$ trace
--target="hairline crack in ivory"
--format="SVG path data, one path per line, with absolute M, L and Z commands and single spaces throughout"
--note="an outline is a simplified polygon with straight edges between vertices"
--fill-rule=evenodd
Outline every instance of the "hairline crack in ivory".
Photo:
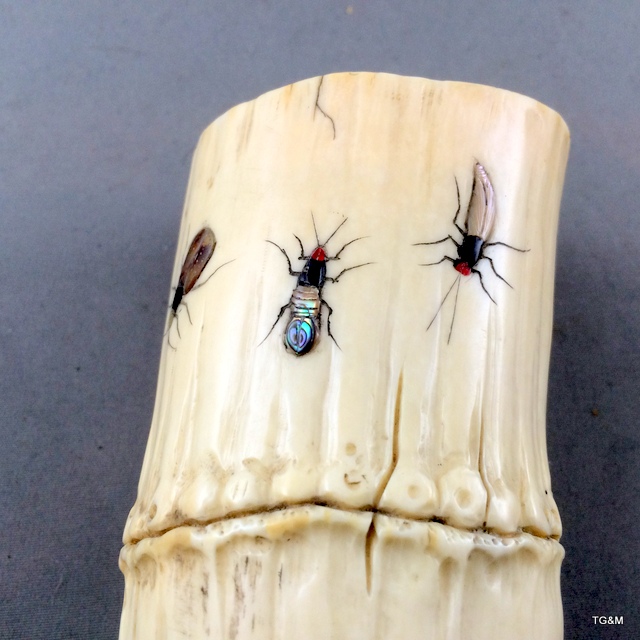
M 546 448 L 545 423 L 557 223 L 570 137 L 561 116 L 528 97 L 485 86 L 370 73 L 340 73 L 298 82 L 231 109 L 204 131 L 194 154 L 171 285 L 187 284 L 172 297 L 160 365 L 156 403 L 136 500 L 126 525 L 120 563 L 126 581 L 120 640 L 172 638 L 420 640 L 562 638 L 560 517 L 552 495 Z

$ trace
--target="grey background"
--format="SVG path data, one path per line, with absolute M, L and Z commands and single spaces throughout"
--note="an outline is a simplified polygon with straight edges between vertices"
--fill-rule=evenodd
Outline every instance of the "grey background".
M 548 406 L 548 442 L 554 493 L 563 517 L 565 557 L 562 580 L 567 638 L 640 638 L 639 515 L 640 309 L 638 291 L 640 160 L 640 5 L 632 1 L 430 2 L 338 1 L 121 2 L 33 0 L 0 3 L 0 279 L 3 289 L 0 323 L 0 638 L 116 638 L 124 584 L 116 564 L 124 521 L 134 498 L 152 411 L 172 263 L 192 150 L 202 129 L 231 106 L 296 80 L 336 71 L 367 70 L 485 83 L 527 94 L 560 111 L 572 130 L 572 145 L 561 215 L 557 263 L 555 325 Z M 624 615 L 624 626 L 594 625 L 593 615 Z

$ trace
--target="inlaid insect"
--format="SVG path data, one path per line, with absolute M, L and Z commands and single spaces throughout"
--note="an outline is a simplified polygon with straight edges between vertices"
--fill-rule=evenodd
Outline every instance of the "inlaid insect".
M 327 262 L 340 259 L 342 252 L 350 245 L 363 238 L 356 238 L 348 242 L 333 256 L 328 256 L 325 250 L 326 245 L 346 222 L 347 218 L 343 220 L 325 242 L 320 243 L 313 215 L 312 219 L 316 240 L 316 247 L 310 255 L 305 255 L 303 244 L 299 237 L 293 234 L 300 246 L 300 255 L 298 259 L 306 261 L 301 271 L 294 271 L 287 252 L 273 241 L 266 241 L 278 248 L 285 257 L 290 275 L 297 277 L 297 283 L 289 301 L 281 307 L 275 322 L 261 343 L 267 339 L 287 309 L 290 309 L 290 316 L 283 335 L 284 344 L 287 350 L 297 356 L 301 356 L 311 351 L 320 338 L 323 305 L 327 310 L 327 332 L 336 345 L 340 348 L 331 331 L 330 318 L 333 310 L 321 295 L 326 281 L 336 283 L 347 272 L 372 263 L 364 263 L 343 269 L 336 277 L 326 276 Z
M 225 262 L 214 270 L 204 281 L 196 284 L 213 255 L 217 243 L 215 235 L 209 227 L 204 227 L 194 237 L 190 245 L 183 263 L 173 299 L 171 305 L 168 326 L 166 332 L 169 346 L 175 350 L 170 341 L 169 333 L 174 319 L 176 319 L 176 327 L 179 338 L 178 312 L 179 306 L 185 306 L 190 323 L 191 319 L 188 307 L 184 301 L 184 297 L 192 291 L 199 288 L 208 282 L 218 270 L 233 261 Z
M 494 189 L 487 172 L 480 162 L 475 162 L 473 184 L 465 221 L 464 230 L 457 222 L 461 207 L 459 190 L 457 180 L 456 185 L 458 206 L 452 223 L 463 237 L 460 243 L 450 234 L 437 241 L 417 243 L 413 246 L 434 245 L 450 241 L 457 246 L 457 258 L 446 255 L 439 261 L 420 265 L 423 266 L 432 266 L 448 261 L 452 263 L 454 268 L 459 274 L 446 293 L 427 329 L 432 326 L 452 290 L 456 286 L 456 292 L 452 319 L 447 342 L 450 342 L 454 322 L 461 277 L 477 273 L 482 289 L 495 305 L 495 300 L 486 289 L 481 271 L 474 267 L 482 260 L 486 260 L 497 277 L 511 288 L 511 284 L 497 272 L 493 260 L 484 253 L 488 247 L 501 246 L 523 253 L 530 249 L 520 249 L 500 241 L 487 242 L 494 226 L 496 213 Z

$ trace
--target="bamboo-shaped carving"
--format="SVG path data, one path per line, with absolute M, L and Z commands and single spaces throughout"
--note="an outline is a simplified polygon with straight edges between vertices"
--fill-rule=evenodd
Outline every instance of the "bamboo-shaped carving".
M 120 640 L 172 638 L 397 640 L 562 638 L 562 613 L 559 586 L 561 522 L 552 495 L 545 441 L 546 390 L 550 349 L 556 228 L 569 140 L 566 125 L 556 113 L 527 97 L 487 87 L 361 72 L 328 76 L 292 84 L 228 111 L 204 132 L 194 155 L 173 280 L 176 285 L 161 362 L 156 404 L 136 502 L 126 525 L 120 564 L 126 578 Z

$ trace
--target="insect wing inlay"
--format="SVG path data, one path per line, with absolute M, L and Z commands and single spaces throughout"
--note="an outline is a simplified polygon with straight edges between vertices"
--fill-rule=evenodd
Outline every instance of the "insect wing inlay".
M 214 233 L 209 227 L 205 227 L 197 233 L 190 245 L 183 263 L 179 278 L 170 308 L 168 325 L 166 332 L 168 343 L 171 348 L 175 349 L 170 340 L 169 332 L 175 317 L 178 335 L 180 335 L 177 318 L 178 309 L 182 304 L 189 312 L 183 299 L 194 287 L 211 258 L 216 246 L 216 239 Z
M 184 287 L 183 295 L 189 293 L 194 286 L 210 260 L 216 247 L 216 238 L 211 228 L 205 227 L 195 236 L 188 250 L 180 275 L 179 282 Z
M 474 169 L 474 176 L 472 192 L 469 204 L 466 222 L 467 230 L 468 235 L 478 237 L 485 241 L 491 232 L 495 219 L 495 196 L 493 187 L 485 169 L 480 163 L 476 163 Z

